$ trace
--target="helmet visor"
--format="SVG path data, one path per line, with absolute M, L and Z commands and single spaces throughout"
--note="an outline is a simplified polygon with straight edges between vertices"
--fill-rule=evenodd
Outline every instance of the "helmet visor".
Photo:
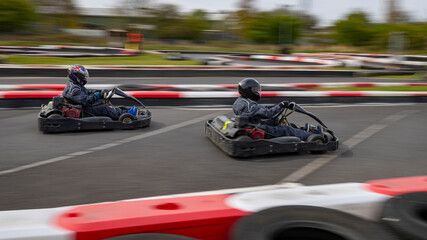
M 251 89 L 253 93 L 261 93 L 262 90 L 260 84 L 259 86 L 253 87 Z

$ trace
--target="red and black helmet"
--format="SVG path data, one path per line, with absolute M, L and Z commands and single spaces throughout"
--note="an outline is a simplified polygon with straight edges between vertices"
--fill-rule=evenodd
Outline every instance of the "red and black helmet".
M 81 65 L 72 65 L 74 66 L 70 66 L 67 71 L 67 75 L 70 79 L 78 84 L 83 85 L 85 85 L 87 82 L 88 77 L 89 79 L 89 74 L 85 67 Z
M 261 98 L 260 97 L 261 86 L 257 80 L 252 78 L 246 78 L 239 82 L 238 86 L 238 90 L 241 96 L 245 98 L 248 98 L 252 100 L 257 101 Z

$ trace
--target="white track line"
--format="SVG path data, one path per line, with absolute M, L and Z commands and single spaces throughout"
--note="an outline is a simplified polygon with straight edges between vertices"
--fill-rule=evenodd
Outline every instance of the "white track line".
M 400 112 L 396 114 L 391 115 L 385 118 L 378 123 L 376 123 L 366 128 L 343 143 L 344 146 L 345 144 L 350 150 L 356 146 L 368 138 L 372 136 L 377 133 L 391 124 L 400 120 L 414 113 L 420 111 L 410 110 L 406 110 Z M 323 156 L 314 160 L 281 180 L 276 184 L 282 184 L 288 182 L 295 182 L 299 181 L 306 176 L 310 174 L 323 166 L 339 156 L 338 154 L 334 154 L 330 153 Z
M 139 140 L 157 135 L 180 128 L 188 126 L 198 122 L 203 121 L 207 119 L 212 118 L 220 114 L 219 111 L 211 114 L 206 115 L 193 119 L 179 123 L 162 128 L 153 131 L 147 132 L 131 137 L 115 141 L 111 143 L 105 144 L 85 150 L 71 153 L 66 155 L 53 158 L 29 164 L 6 170 L 0 171 L 0 176 L 25 170 L 49 164 L 58 162 L 72 158 L 77 156 L 81 156 L 97 151 L 103 150 L 121 145 L 130 142 Z

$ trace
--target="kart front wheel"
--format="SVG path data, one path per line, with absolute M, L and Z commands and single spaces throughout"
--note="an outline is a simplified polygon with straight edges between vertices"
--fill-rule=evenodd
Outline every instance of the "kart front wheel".
M 322 136 L 318 134 L 312 134 L 314 135 L 310 135 L 306 141 L 309 142 L 316 142 L 316 144 L 322 144 L 326 142 L 325 137 Z M 310 153 L 315 154 L 322 154 L 327 152 L 325 151 L 310 151 Z
M 133 115 L 129 113 L 125 113 L 123 114 L 119 117 L 119 121 L 123 123 L 124 124 L 130 124 L 137 119 Z

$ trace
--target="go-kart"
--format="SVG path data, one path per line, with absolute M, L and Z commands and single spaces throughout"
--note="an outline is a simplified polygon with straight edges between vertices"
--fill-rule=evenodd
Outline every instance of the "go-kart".
M 137 109 L 137 113 L 135 116 L 129 113 L 123 113 L 118 120 L 113 120 L 112 118 L 104 116 L 96 116 L 83 110 L 83 106 L 75 104 L 70 100 L 60 96 L 55 97 L 46 105 L 42 105 L 39 113 L 38 120 L 39 130 L 45 133 L 93 130 L 133 129 L 147 127 L 151 121 L 151 112 L 136 98 L 128 95 L 119 88 L 114 88 L 109 91 L 104 99 L 100 100 L 99 104 L 104 104 L 112 107 L 111 98 L 116 95 L 132 100 L 138 103 Z M 130 106 L 117 106 L 126 111 Z
M 251 123 L 248 117 L 242 116 L 229 117 L 224 115 L 218 116 L 211 120 L 208 120 L 205 125 L 205 133 L 210 140 L 222 150 L 229 155 L 233 157 L 248 157 L 262 155 L 281 153 L 298 152 L 324 153 L 328 151 L 332 151 L 338 149 L 339 144 L 339 140 L 334 134 L 322 121 L 313 114 L 307 111 L 300 106 L 295 104 L 294 108 L 291 110 L 285 108 L 273 117 L 279 125 L 285 124 L 295 128 L 299 128 L 311 132 L 315 132 L 317 128 L 307 123 L 304 127 L 299 127 L 295 124 L 288 121 L 287 117 L 294 112 L 301 113 L 311 117 L 320 124 L 323 132 L 322 135 L 313 133 L 306 141 L 302 141 L 300 138 L 293 136 L 274 137 L 270 135 L 263 129 L 261 129 L 259 125 Z

